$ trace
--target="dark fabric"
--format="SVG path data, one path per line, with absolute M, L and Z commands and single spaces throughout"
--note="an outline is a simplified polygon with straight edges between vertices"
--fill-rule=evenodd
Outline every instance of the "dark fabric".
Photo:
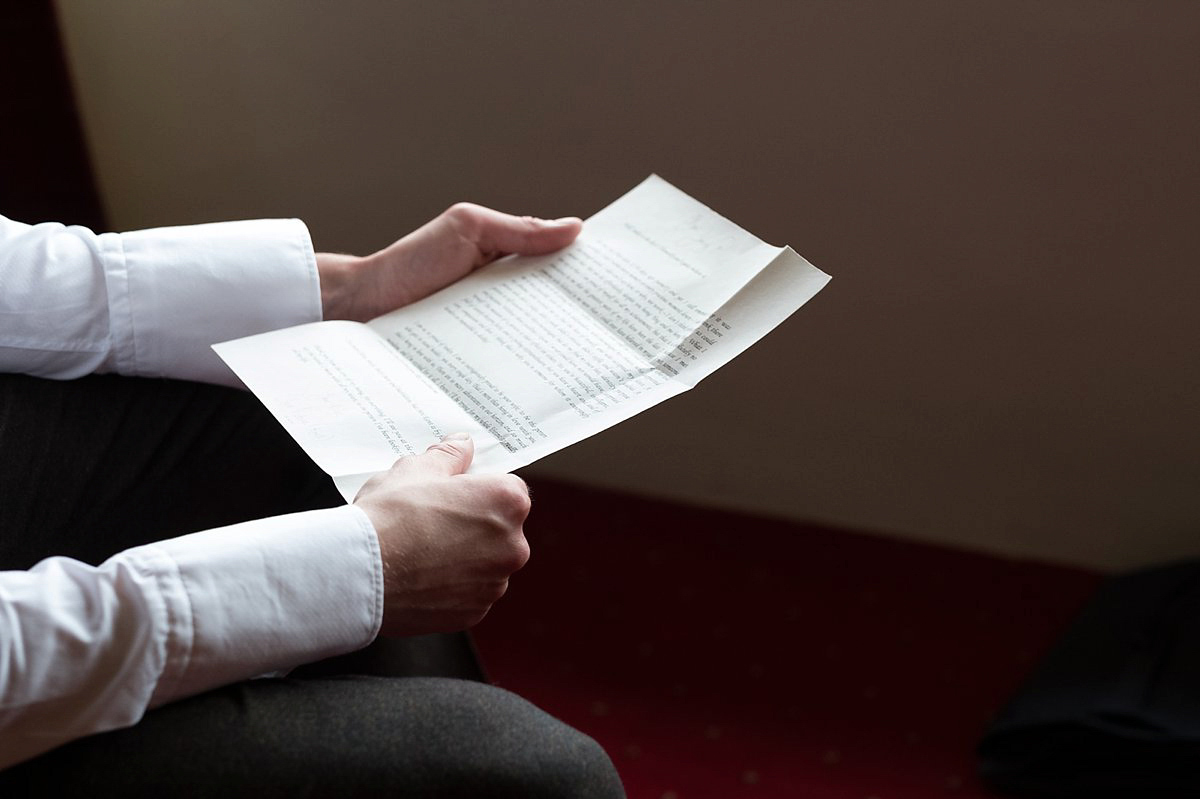
M 380 638 L 362 650 L 304 665 L 292 670 L 290 677 L 325 677 L 351 674 L 401 677 L 436 676 L 486 682 L 486 676 L 471 639 L 466 633 L 453 634 L 435 634 L 398 639 Z
M 333 506 L 341 502 L 329 479 L 319 471 L 252 396 L 237 390 L 177 381 L 96 376 L 68 382 L 0 374 L 0 568 L 25 569 L 47 555 L 68 555 L 95 565 L 121 549 L 198 530 L 284 513 Z
M 91 736 L 0 773 L 0 795 L 245 796 L 623 796 L 610 760 L 594 742 L 509 693 L 476 681 L 483 676 L 466 635 L 436 635 L 377 642 L 363 651 L 301 667 L 286 679 L 254 680 L 153 710 L 134 728 Z M 25 569 L 48 555 L 66 555 L 97 564 L 119 550 L 162 538 L 266 516 L 341 504 L 329 478 L 316 468 L 257 401 L 245 392 L 177 381 L 95 376 L 67 383 L 0 374 L 0 569 Z
M 991 785 L 1012 795 L 1043 798 L 1090 797 L 1200 797 L 1200 562 L 1186 562 L 1107 580 L 986 734 L 979 748 L 982 775 Z
M 266 680 L 240 684 L 161 708 L 131 729 L 82 739 L 0 775 L 0 795 L 60 796 L 183 797 L 191 796 L 266 797 L 593 797 L 600 799 L 623 795 L 607 757 L 596 743 L 514 695 L 481 683 L 434 678 L 388 679 L 358 676 L 315 680 Z

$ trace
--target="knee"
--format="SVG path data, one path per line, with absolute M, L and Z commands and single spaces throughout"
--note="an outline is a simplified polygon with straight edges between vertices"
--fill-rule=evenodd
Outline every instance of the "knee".
M 533 785 L 538 791 L 533 796 L 574 797 L 593 799 L 623 799 L 625 794 L 617 772 L 608 754 L 594 739 L 533 707 L 549 721 L 544 722 L 543 751 L 535 757 L 538 776 Z
M 443 718 L 454 719 L 461 738 L 471 738 L 468 769 L 487 782 L 489 792 L 479 795 L 525 797 L 577 797 L 581 799 L 615 799 L 626 796 L 610 757 L 594 739 L 551 716 L 524 699 L 497 687 L 479 683 L 443 680 L 437 691 L 447 704 Z

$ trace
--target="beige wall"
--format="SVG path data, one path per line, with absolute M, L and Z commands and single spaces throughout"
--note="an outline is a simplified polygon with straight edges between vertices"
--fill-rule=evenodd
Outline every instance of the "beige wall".
M 319 248 L 366 252 L 461 198 L 520 212 L 587 215 L 654 170 L 773 243 L 789 243 L 835 277 L 824 293 L 764 342 L 695 391 L 541 463 L 532 473 L 1034 557 L 1116 568 L 1200 551 L 1200 312 L 1200 146 L 1200 17 L 1194 4 L 1115 2 L 366 2 L 59 0 L 104 202 L 116 227 L 132 227 L 245 216 L 298 215 L 309 221 Z

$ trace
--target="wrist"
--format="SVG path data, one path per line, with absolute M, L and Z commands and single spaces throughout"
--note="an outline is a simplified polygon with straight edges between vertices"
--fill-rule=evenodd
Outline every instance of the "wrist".
M 350 319 L 358 321 L 366 321 L 358 318 L 352 287 L 354 280 L 354 275 L 363 259 L 351 255 L 328 253 L 316 253 L 316 262 L 319 279 L 323 319 Z

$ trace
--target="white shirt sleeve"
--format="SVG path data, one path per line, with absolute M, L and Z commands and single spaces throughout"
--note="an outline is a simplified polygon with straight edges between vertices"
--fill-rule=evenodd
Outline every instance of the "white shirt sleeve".
M 150 377 L 170 377 L 231 385 L 240 383 L 209 347 L 216 342 L 321 319 L 320 293 L 315 257 L 306 227 L 298 220 L 266 220 L 222 223 L 98 235 L 85 228 L 54 223 L 27 225 L 0 216 L 0 370 L 65 380 L 98 371 Z
M 137 723 L 147 708 L 238 680 L 360 648 L 376 637 L 382 618 L 382 566 L 376 534 L 364 512 L 352 506 L 265 519 L 128 549 L 95 568 L 67 558 L 49 558 L 28 571 L 0 572 L 0 769 L 81 736 Z M 319 284 L 307 229 L 297 220 L 228 223 L 108 235 L 54 224 L 29 226 L 0 217 L 0 369 L 62 379 L 103 371 L 237 383 L 208 347 L 214 342 L 320 318 Z
M 84 735 L 132 725 L 151 707 L 229 683 L 363 647 L 376 636 L 382 616 L 383 588 L 377 537 L 367 516 L 353 505 L 262 520 L 198 533 L 122 552 L 95 568 L 67 558 L 49 558 L 28 571 L 0 572 L 0 769 Z

